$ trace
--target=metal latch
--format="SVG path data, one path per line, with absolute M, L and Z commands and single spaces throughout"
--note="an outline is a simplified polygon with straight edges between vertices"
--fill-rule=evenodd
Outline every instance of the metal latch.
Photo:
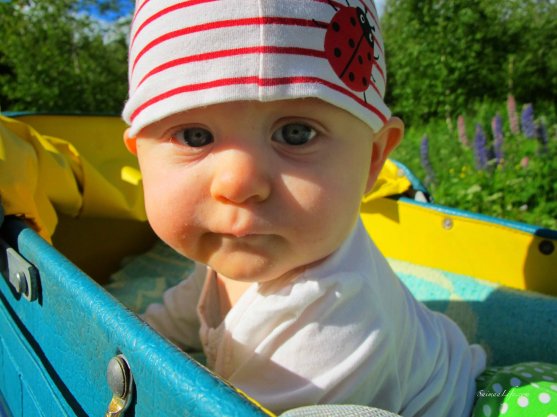
M 37 299 L 38 295 L 38 272 L 37 268 L 28 262 L 13 248 L 0 238 L 0 244 L 2 264 L 2 273 L 9 282 L 17 294 L 19 294 L 29 301 L 33 301 Z
M 130 405 L 132 396 L 133 384 L 133 377 L 128 363 L 123 355 L 117 355 L 110 360 L 107 369 L 107 382 L 113 394 L 113 396 L 109 404 L 105 417 L 117 417 L 122 415 Z

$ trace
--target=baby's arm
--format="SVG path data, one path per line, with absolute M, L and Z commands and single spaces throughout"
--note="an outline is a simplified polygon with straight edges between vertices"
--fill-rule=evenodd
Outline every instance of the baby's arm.
M 179 347 L 184 348 L 188 347 L 201 350 L 201 344 L 199 338 L 199 320 L 197 314 L 197 306 L 202 287 L 206 276 L 206 266 L 201 264 L 196 264 L 196 267 L 190 276 L 176 286 L 169 289 L 164 293 L 162 304 L 151 304 L 141 316 L 142 319 L 157 331 Z

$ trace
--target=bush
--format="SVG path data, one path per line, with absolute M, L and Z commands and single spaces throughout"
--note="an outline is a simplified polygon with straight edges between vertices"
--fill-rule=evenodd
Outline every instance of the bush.
M 405 164 L 419 177 L 424 179 L 436 203 L 465 210 L 532 224 L 557 230 L 557 118 L 551 105 L 547 106 L 548 112 L 535 114 L 531 104 L 517 107 L 514 97 L 510 96 L 506 104 L 484 103 L 476 106 L 472 112 L 454 118 L 434 120 L 424 126 L 415 126 L 408 129 L 403 143 L 392 156 Z
M 388 0 L 382 22 L 389 73 L 388 98 L 394 111 L 410 123 L 426 122 L 435 117 L 453 117 L 467 110 L 472 102 L 489 100 L 502 102 L 511 91 L 520 102 L 531 102 L 537 106 L 543 102 L 555 103 L 557 92 L 557 2 L 550 0 Z
M 83 12 L 84 7 L 111 7 L 109 0 L 98 0 L 99 6 L 85 0 L 47 0 L 35 1 L 14 0 L 7 2 L 0 1 L 0 85 L 0 110 L 5 111 L 9 110 L 120 113 L 127 95 L 127 23 L 126 19 L 107 25 Z

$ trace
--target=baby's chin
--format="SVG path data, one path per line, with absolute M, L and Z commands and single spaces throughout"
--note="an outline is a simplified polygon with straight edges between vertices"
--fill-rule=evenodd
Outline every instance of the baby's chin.
M 309 268 L 316 266 L 325 260 L 323 259 L 309 260 L 300 264 L 284 262 L 270 262 L 265 259 L 251 259 L 250 261 L 239 259 L 228 259 L 228 261 L 223 263 L 215 262 L 206 263 L 217 273 L 229 279 L 241 282 L 255 282 L 259 283 L 284 282 L 294 279 Z
M 241 282 L 256 282 L 260 283 L 274 281 L 281 279 L 285 276 L 290 276 L 292 268 L 281 266 L 263 259 L 253 259 L 249 261 L 238 259 L 231 258 L 225 262 L 209 262 L 207 263 L 214 271 L 223 276 L 230 279 Z

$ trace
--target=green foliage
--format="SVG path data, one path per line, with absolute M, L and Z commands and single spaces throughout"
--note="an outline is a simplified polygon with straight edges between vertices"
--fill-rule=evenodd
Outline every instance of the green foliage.
M 429 178 L 427 185 L 436 203 L 465 210 L 551 228 L 557 230 L 557 117 L 551 105 L 545 114 L 535 119 L 539 128 L 543 122 L 547 133 L 547 142 L 540 138 L 528 139 L 522 134 L 511 133 L 506 106 L 484 102 L 464 117 L 468 145 L 463 144 L 458 131 L 456 118 L 433 120 L 426 124 L 409 128 L 403 143 L 395 152 L 393 157 L 404 163 L 420 178 L 428 178 L 427 165 L 433 169 L 434 178 Z M 487 138 L 488 166 L 484 169 L 477 169 L 475 154 L 475 127 L 478 123 L 482 126 Z M 503 117 L 503 159 L 498 163 L 493 152 L 494 139 L 491 126 L 492 118 L 497 113 Z M 429 139 L 429 165 L 420 160 L 420 144 L 425 134 Z
M 402 115 L 407 123 L 423 122 L 435 117 L 453 116 L 467 110 L 469 103 L 488 100 L 504 100 L 510 91 L 522 102 L 554 102 L 557 94 L 557 1 L 546 0 L 388 0 L 382 22 L 389 72 L 388 100 L 396 113 Z
M 421 178 L 427 178 L 435 201 L 444 205 L 557 229 L 557 2 L 553 0 L 389 0 L 382 21 L 389 72 L 388 100 L 396 114 L 401 115 L 409 127 L 406 140 L 393 156 L 410 167 Z M 510 92 L 521 103 L 534 103 L 535 109 L 543 109 L 544 116 L 538 118 L 546 127 L 549 139 L 546 145 L 510 130 L 506 107 L 503 103 Z M 492 119 L 497 112 L 504 120 L 503 161 L 498 162 L 493 151 Z M 474 145 L 477 123 L 481 126 L 487 137 L 488 163 L 486 169 L 478 169 Z M 456 117 L 464 114 L 469 144 L 465 146 L 459 139 Z M 420 162 L 420 146 L 425 133 L 428 137 L 430 160 L 425 165 Z
M 84 8 L 95 8 L 99 14 L 117 9 L 120 3 L 114 0 L 97 1 L 87 0 L 14 0 L 0 3 L 0 109 L 5 110 L 105 112 L 120 112 L 127 94 L 127 55 L 126 28 L 130 20 L 104 27 L 87 13 L 83 13 Z

